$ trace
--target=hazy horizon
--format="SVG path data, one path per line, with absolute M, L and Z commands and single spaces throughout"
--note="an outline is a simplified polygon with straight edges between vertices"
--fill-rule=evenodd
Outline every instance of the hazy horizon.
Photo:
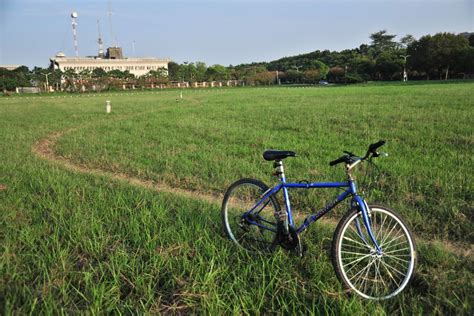
M 465 0 L 437 1 L 417 0 L 413 1 L 367 0 L 358 2 L 347 0 L 324 1 L 310 0 L 284 1 L 250 1 L 244 0 L 222 1 L 116 1 L 108 1 L 0 0 L 0 64 L 14 64 L 47 67 L 50 58 L 61 50 L 68 56 L 74 56 L 70 12 L 75 11 L 79 13 L 77 30 L 80 56 L 97 55 L 97 19 L 100 19 L 101 31 L 105 47 L 113 45 L 115 36 L 126 57 L 168 57 L 179 63 L 186 61 L 205 61 L 208 65 L 217 64 L 226 65 L 265 61 L 326 49 L 338 51 L 358 47 L 361 43 L 370 43 L 369 34 L 384 29 L 401 37 L 409 33 L 418 38 L 423 35 L 441 32 L 474 32 L 474 1 Z M 112 33 L 107 13 L 109 2 L 112 13 Z M 135 55 L 132 48 L 135 41 Z

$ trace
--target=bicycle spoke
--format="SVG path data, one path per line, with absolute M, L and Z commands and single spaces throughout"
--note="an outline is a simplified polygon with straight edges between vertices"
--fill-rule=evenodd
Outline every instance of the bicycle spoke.
M 367 266 L 354 275 L 350 278 L 349 277 L 349 281 L 352 281 L 352 279 L 359 275 L 364 273 L 366 270 L 370 268 L 374 261 L 373 259 Z
M 354 252 L 346 251 L 340 251 L 343 253 L 353 254 L 360 255 L 366 255 L 363 253 Z
M 409 260 L 405 260 L 401 258 L 398 257 L 400 256 L 395 256 L 388 254 L 384 253 L 384 256 L 386 256 L 392 259 L 394 259 L 400 261 L 409 263 L 411 261 Z M 410 257 L 411 257 L 411 255 L 407 255 Z
M 376 269 L 375 284 L 375 294 L 377 295 L 379 294 L 378 289 L 379 284 L 381 282 L 383 284 L 379 285 L 383 288 L 382 289 L 386 288 L 386 285 L 381 274 L 380 269 L 380 261 L 379 259 L 376 265 Z M 380 282 L 378 280 L 378 277 L 380 277 Z
M 384 258 L 388 265 L 389 263 L 389 262 L 395 265 L 401 269 L 402 269 L 402 270 L 407 268 L 407 265 L 398 261 L 394 260 L 391 260 L 394 258 L 387 257 L 385 256 Z
M 394 225 L 390 231 L 382 241 L 382 244 L 384 244 L 391 235 L 394 229 L 397 228 L 397 233 L 400 228 L 397 227 L 397 224 L 399 223 L 395 222 Z
M 355 243 L 363 246 L 362 249 L 369 249 L 370 251 L 370 247 L 367 245 L 361 242 L 359 242 L 353 239 L 348 237 L 344 237 L 344 239 L 351 241 Z
M 404 240 L 400 242 L 395 244 L 396 245 L 392 245 L 389 247 L 386 246 L 389 245 L 395 240 L 399 239 L 401 237 L 407 237 L 404 235 L 402 235 L 400 236 L 395 239 L 394 239 L 383 246 L 384 250 L 385 250 L 397 247 L 397 246 L 407 243 L 407 242 L 408 241 Z
M 361 261 L 370 256 L 372 255 L 370 254 L 368 254 L 364 256 L 352 261 L 347 263 L 343 265 L 344 267 L 354 263 L 357 263 Z
M 385 221 L 387 218 L 387 216 L 385 216 L 384 215 L 383 220 L 379 229 L 379 232 L 376 238 L 377 240 L 378 241 L 379 241 L 381 236 L 383 236 L 382 233 L 383 235 L 382 231 L 383 233 L 383 228 Z M 380 217 L 382 217 L 382 214 L 380 214 Z
M 387 267 L 389 267 L 399 274 L 403 276 L 404 278 L 406 274 L 400 271 L 394 267 L 390 265 L 382 260 L 381 263 Z
M 411 247 L 408 247 L 400 249 L 390 251 L 388 252 L 384 252 L 384 254 L 389 254 L 398 252 L 406 250 L 409 250 L 410 248 Z
M 377 299 L 386 299 L 398 293 L 406 284 L 413 270 L 409 268 L 412 263 L 413 244 L 406 229 L 400 221 L 388 211 L 384 209 L 371 208 L 370 224 L 375 238 L 383 250 L 381 254 L 377 253 L 371 245 L 363 242 L 364 237 L 369 240 L 367 227 L 360 222 L 360 214 L 354 215 L 344 227 L 339 236 L 338 260 L 340 269 L 344 272 L 342 276 L 349 288 L 366 298 Z M 356 223 L 360 224 L 360 231 L 356 231 Z
M 262 201 L 263 195 L 268 189 L 264 184 L 256 180 L 244 179 L 233 184 L 226 193 L 226 198 L 222 210 L 225 229 L 228 236 L 242 247 L 252 251 L 262 250 L 267 251 L 273 249 L 276 240 L 277 224 L 274 215 L 279 208 L 275 199 L 272 195 Z M 250 209 L 252 212 L 248 213 Z M 242 216 L 246 214 L 245 218 Z

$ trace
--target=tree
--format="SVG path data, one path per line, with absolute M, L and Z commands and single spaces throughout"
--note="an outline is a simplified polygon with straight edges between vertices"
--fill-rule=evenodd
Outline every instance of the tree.
M 453 64 L 462 60 L 463 51 L 469 47 L 469 43 L 467 39 L 460 35 L 455 35 L 451 33 L 438 33 L 433 36 L 427 35 L 422 37 L 408 46 L 407 53 L 411 55 L 409 61 L 412 68 L 425 73 L 428 80 L 431 75 L 437 75 L 441 80 L 444 72 L 444 78 L 448 80 L 450 69 L 453 65 Z M 458 69 L 461 67 L 454 65 L 453 69 Z
M 288 70 L 285 75 L 285 82 L 287 83 L 298 84 L 303 82 L 303 73 L 295 70 Z
M 254 75 L 253 80 L 257 85 L 269 85 L 275 83 L 276 79 L 276 73 L 273 71 L 266 71 L 262 72 L 259 72 Z
M 181 66 L 175 62 L 169 62 L 168 65 L 168 75 L 170 80 L 174 81 L 178 81 L 180 80 L 179 75 Z
M 125 79 L 126 75 L 124 72 L 118 69 L 116 69 L 109 71 L 107 74 L 108 77 L 112 78 L 121 79 Z
M 168 82 L 168 77 L 167 72 L 165 68 L 160 68 L 156 70 L 151 70 L 148 74 L 144 75 L 149 79 L 150 83 L 157 84 L 163 84 Z
M 216 64 L 217 65 L 209 66 L 207 70 L 205 76 L 208 81 L 217 81 L 228 80 L 229 78 L 229 73 L 226 67 Z
M 34 67 L 32 71 L 31 72 L 31 78 L 34 85 L 45 90 L 47 89 L 46 84 L 46 76 L 49 72 L 49 69 L 47 69 L 39 67 Z M 48 83 L 49 85 L 49 81 L 48 79 Z
M 184 65 L 182 65 L 182 77 L 184 81 L 188 81 L 192 82 L 196 80 L 197 72 L 197 70 L 195 64 L 192 62 L 184 62 Z
M 334 82 L 341 82 L 343 77 L 344 77 L 345 71 L 345 69 L 341 67 L 333 67 L 331 68 L 330 68 L 327 76 L 328 80 Z
M 309 71 L 310 70 L 315 70 L 318 72 L 318 76 L 323 78 L 326 77 L 327 73 L 329 72 L 329 68 L 326 64 L 319 60 L 315 60 L 310 63 Z M 319 81 L 319 78 L 318 79 Z
M 403 67 L 403 63 L 396 51 L 392 51 L 388 50 L 383 52 L 377 57 L 374 68 L 379 80 L 389 80 L 393 79 L 394 75 L 400 72 Z
M 196 62 L 196 80 L 199 81 L 204 81 L 206 72 L 207 71 L 207 67 L 205 63 L 203 62 Z
M 406 35 L 400 39 L 399 45 L 401 49 L 406 50 L 409 45 L 413 44 L 416 40 L 412 35 L 408 34 Z
M 387 30 L 381 30 L 381 31 L 374 33 L 370 35 L 370 39 L 372 40 L 371 46 L 373 49 L 373 57 L 376 57 L 383 52 L 389 50 L 395 50 L 398 46 L 394 39 L 396 35 L 387 34 Z
M 421 37 L 418 41 L 415 41 L 407 47 L 407 54 L 411 55 L 408 61 L 408 65 L 413 69 L 425 74 L 428 81 L 431 74 L 433 74 L 435 66 L 434 55 L 434 51 L 432 45 L 432 35 L 426 35 Z
M 452 65 L 453 61 L 459 60 L 463 50 L 469 47 L 469 43 L 467 39 L 461 35 L 457 35 L 450 33 L 436 33 L 432 38 L 432 46 L 434 50 L 434 61 L 437 67 L 438 72 L 441 77 L 442 71 L 445 70 L 445 80 L 449 79 L 448 78 L 450 65 Z
M 470 46 L 473 47 L 474 47 L 474 33 L 470 35 L 468 39 L 469 43 Z
M 366 81 L 374 77 L 375 73 L 375 61 L 367 55 L 361 55 L 356 57 L 352 60 L 350 64 L 350 68 L 356 73 L 361 76 L 362 79 Z
M 79 76 L 75 71 L 74 69 L 70 68 L 65 71 L 63 75 L 64 79 L 64 89 L 70 91 L 74 92 L 77 91 L 77 87 L 76 82 Z M 100 69 L 102 68 L 97 68 Z
M 307 70 L 303 72 L 303 82 L 309 84 L 317 83 L 321 78 L 321 74 L 319 70 Z
M 95 78 L 103 78 L 107 76 L 107 74 L 104 69 L 100 68 L 97 68 L 93 69 L 92 73 L 92 77 Z

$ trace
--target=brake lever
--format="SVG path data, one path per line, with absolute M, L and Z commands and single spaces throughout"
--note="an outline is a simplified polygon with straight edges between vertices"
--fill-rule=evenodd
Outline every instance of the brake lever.
M 388 155 L 388 153 L 382 152 L 374 152 L 373 154 L 372 152 L 372 157 L 376 157 L 374 158 L 382 156 L 383 157 L 387 157 Z

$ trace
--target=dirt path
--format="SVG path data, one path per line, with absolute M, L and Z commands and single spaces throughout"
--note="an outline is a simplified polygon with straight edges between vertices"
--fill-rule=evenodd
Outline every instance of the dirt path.
M 172 187 L 164 183 L 159 183 L 132 177 L 126 174 L 109 172 L 101 169 L 91 168 L 75 164 L 61 156 L 55 154 L 54 149 L 55 145 L 59 138 L 70 132 L 75 131 L 81 127 L 66 130 L 53 133 L 35 143 L 32 147 L 32 152 L 36 155 L 52 163 L 60 166 L 71 171 L 106 177 L 132 185 L 160 192 L 175 194 L 188 198 L 201 200 L 210 203 L 220 205 L 222 202 L 222 196 L 203 193 L 201 192 Z M 423 240 L 423 243 L 435 245 L 440 245 L 445 251 L 474 260 L 474 245 L 458 244 L 449 241 L 441 240 Z M 330 218 L 322 218 L 321 221 L 331 224 L 335 226 L 337 222 Z M 416 240 L 422 240 L 418 236 Z
M 163 192 L 180 195 L 184 197 L 202 200 L 211 203 L 220 204 L 222 201 L 222 197 L 214 195 L 200 193 L 200 192 L 176 188 L 163 183 L 158 183 L 137 178 L 121 173 L 115 173 L 108 171 L 77 165 L 68 160 L 63 157 L 56 155 L 54 151 L 54 147 L 57 140 L 67 133 L 76 129 L 70 129 L 65 131 L 52 133 L 47 137 L 40 140 L 32 147 L 32 152 L 38 156 L 71 171 L 89 174 L 111 178 L 119 181 L 126 182 L 132 185 L 154 190 L 159 192 Z

